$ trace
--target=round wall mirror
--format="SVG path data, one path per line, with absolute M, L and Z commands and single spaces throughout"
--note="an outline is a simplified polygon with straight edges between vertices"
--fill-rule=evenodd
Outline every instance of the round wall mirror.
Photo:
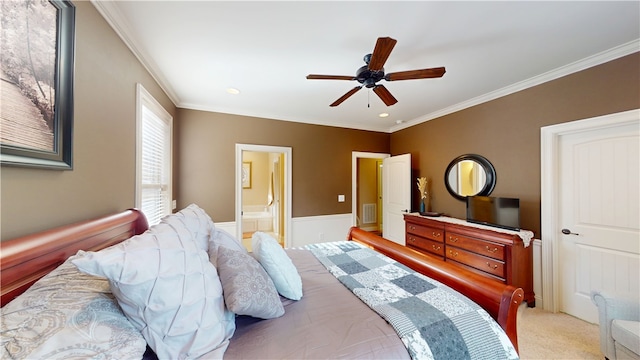
M 446 187 L 450 194 L 456 198 L 464 201 L 467 196 L 489 196 L 495 187 L 496 179 L 496 174 L 493 165 L 485 158 L 476 154 L 466 154 L 458 157 L 450 163 L 445 172 L 444 179 Z

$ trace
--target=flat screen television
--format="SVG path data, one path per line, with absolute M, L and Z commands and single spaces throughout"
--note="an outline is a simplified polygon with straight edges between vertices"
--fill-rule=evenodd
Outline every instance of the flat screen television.
M 515 198 L 492 197 L 484 196 L 468 196 L 466 199 L 466 209 L 467 221 L 470 222 L 486 225 L 513 230 L 520 230 L 520 222 L 519 199 Z

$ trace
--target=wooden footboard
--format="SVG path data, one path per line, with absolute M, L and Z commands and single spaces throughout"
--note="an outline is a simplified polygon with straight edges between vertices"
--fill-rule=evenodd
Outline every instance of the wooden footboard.
M 468 297 L 485 309 L 500 325 L 504 329 L 517 351 L 518 347 L 516 322 L 518 308 L 524 298 L 524 293 L 522 289 L 501 283 L 479 275 L 457 266 L 439 260 L 433 259 L 421 253 L 356 227 L 352 227 L 346 239 L 356 241 L 381 253 L 427 276 L 445 284 Z
M 148 224 L 145 216 L 139 210 L 131 209 L 123 212 L 56 228 L 22 237 L 0 242 L 1 294 L 1 307 L 23 292 L 39 279 L 54 269 L 79 250 L 96 251 L 120 242 L 134 235 L 140 234 L 147 230 Z

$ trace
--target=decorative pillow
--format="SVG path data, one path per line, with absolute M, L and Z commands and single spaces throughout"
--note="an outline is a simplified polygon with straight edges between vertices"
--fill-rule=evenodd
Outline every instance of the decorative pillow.
M 248 254 L 247 249 L 230 234 L 226 231 L 219 228 L 215 228 L 212 234 L 209 239 L 209 245 L 208 252 L 210 260 L 213 265 L 217 267 L 217 256 L 216 252 L 219 246 L 222 246 L 230 249 Z
M 162 222 L 143 234 L 135 236 L 126 241 L 98 252 L 88 252 L 71 261 L 83 272 L 108 278 L 112 291 L 124 313 L 145 338 L 148 344 L 160 359 L 172 359 L 195 358 L 204 354 L 221 358 L 235 329 L 234 314 L 225 309 L 220 282 L 215 269 L 208 260 L 206 252 L 197 248 L 189 230 L 177 223 L 172 225 Z
M 81 273 L 71 262 L 76 256 L 72 256 L 68 260 L 41 279 L 20 295 L 0 309 L 2 321 L 1 334 L 0 358 L 23 359 L 58 359 L 81 358 L 124 359 L 142 358 L 146 348 L 146 342 L 142 335 L 125 316 L 110 291 L 108 280 Z
M 178 223 L 182 223 L 191 233 L 199 249 L 206 251 L 208 250 L 208 241 L 215 228 L 213 221 L 206 212 L 195 204 L 190 204 L 190 205 L 176 213 L 163 217 L 161 221 L 172 226 L 182 226 Z
M 273 281 L 280 295 L 293 300 L 299 300 L 302 296 L 302 283 L 301 278 L 295 266 L 284 250 L 274 238 L 263 232 L 255 232 L 252 237 L 252 244 L 253 254 L 269 275 Z
M 229 310 L 239 315 L 247 315 L 259 318 L 268 319 L 280 317 L 285 312 L 279 295 L 271 279 L 259 263 L 250 255 L 245 252 L 238 251 L 219 246 L 217 253 L 217 265 L 226 305 Z

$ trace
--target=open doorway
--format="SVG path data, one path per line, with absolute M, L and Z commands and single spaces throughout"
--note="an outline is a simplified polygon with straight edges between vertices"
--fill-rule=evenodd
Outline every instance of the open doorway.
M 259 231 L 270 234 L 285 248 L 288 244 L 291 214 L 291 199 L 290 170 L 291 148 L 237 144 L 236 149 L 236 166 L 237 170 L 236 193 L 236 218 L 237 236 L 246 248 L 251 252 L 251 239 L 254 232 Z
M 352 152 L 352 203 L 353 225 L 368 231 L 381 235 L 383 231 L 383 201 L 382 192 L 383 170 L 382 165 L 383 159 L 389 157 L 389 154 L 357 152 Z

